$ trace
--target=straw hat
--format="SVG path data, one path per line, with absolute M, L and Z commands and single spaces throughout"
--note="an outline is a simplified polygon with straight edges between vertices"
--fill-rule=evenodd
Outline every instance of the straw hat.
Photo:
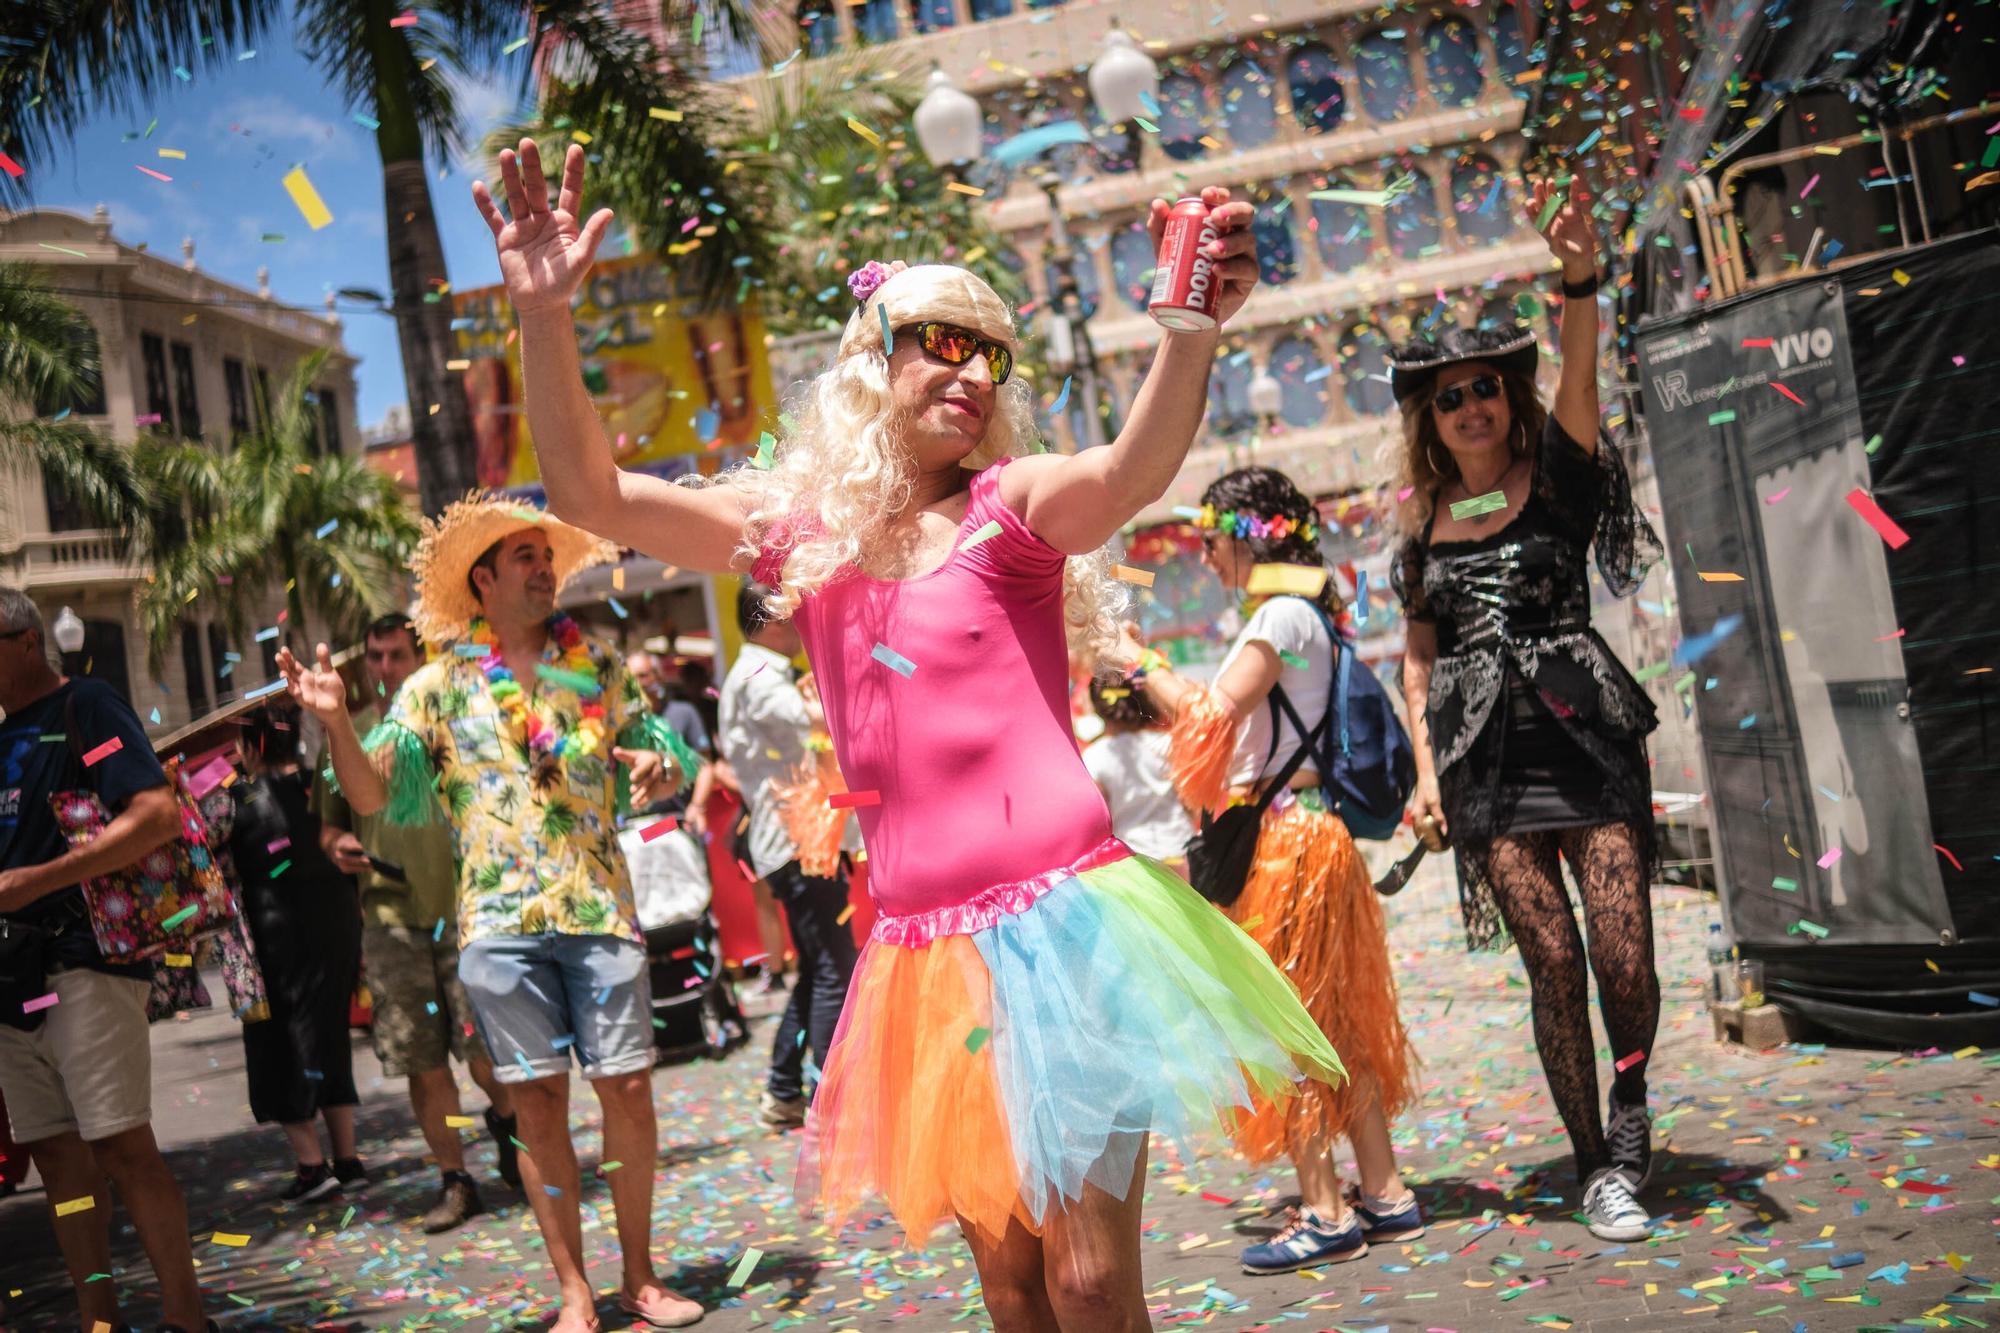
M 448 505 L 437 519 L 424 521 L 424 534 L 412 559 L 417 588 L 413 622 L 422 639 L 435 645 L 463 638 L 482 609 L 467 583 L 467 574 L 486 549 L 508 535 L 530 528 L 540 529 L 551 543 L 558 596 L 570 579 L 584 568 L 618 559 L 618 546 L 524 503 L 475 490 L 463 500 Z

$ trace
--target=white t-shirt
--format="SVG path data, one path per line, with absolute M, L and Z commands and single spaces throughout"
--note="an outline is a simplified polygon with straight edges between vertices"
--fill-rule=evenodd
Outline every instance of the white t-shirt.
M 1169 760 L 1170 738 L 1162 729 L 1103 735 L 1083 751 L 1084 762 L 1092 778 L 1106 793 L 1113 832 L 1136 852 L 1160 860 L 1180 859 L 1195 829 L 1173 786 Z
M 1297 596 L 1273 596 L 1257 609 L 1234 641 L 1216 676 L 1226 673 L 1249 641 L 1261 640 L 1278 651 L 1283 662 L 1279 683 L 1306 728 L 1315 727 L 1324 715 L 1331 693 L 1336 649 L 1316 606 Z M 1259 777 L 1275 775 L 1299 748 L 1301 738 L 1281 709 L 1278 716 L 1279 738 L 1275 753 L 1271 753 L 1271 706 L 1265 700 L 1240 724 L 1230 776 L 1231 785 L 1249 784 Z M 1307 663 L 1303 668 L 1283 659 L 1286 653 Z M 1309 758 L 1302 767 L 1316 768 Z

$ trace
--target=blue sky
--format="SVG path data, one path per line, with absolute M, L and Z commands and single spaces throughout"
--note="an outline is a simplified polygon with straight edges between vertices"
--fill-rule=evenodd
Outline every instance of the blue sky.
M 288 28 L 266 34 L 251 56 L 179 81 L 136 114 L 101 113 L 82 125 L 69 146 L 30 166 L 28 207 L 56 207 L 87 215 L 98 202 L 109 207 L 115 237 L 178 261 L 183 237 L 193 236 L 200 268 L 254 290 L 258 266 L 268 266 L 274 298 L 320 311 L 326 290 L 345 286 L 389 292 L 379 160 L 372 132 L 351 118 L 351 109 L 295 48 Z M 451 282 L 460 289 L 498 281 L 490 234 L 471 203 L 467 162 L 432 163 L 431 184 Z M 343 308 L 346 347 L 360 359 L 357 376 L 361 422 L 370 424 L 406 395 L 392 320 L 384 315 Z M 512 78 L 498 78 L 461 90 L 461 105 L 478 136 L 510 111 Z M 312 232 L 280 182 L 293 165 L 303 165 L 334 217 L 330 225 Z M 142 165 L 174 179 L 163 183 L 136 169 Z M 159 157 L 161 148 L 185 151 L 185 160 Z M 529 57 L 525 48 L 503 59 L 510 64 Z M 265 233 L 283 234 L 283 242 L 264 242 Z

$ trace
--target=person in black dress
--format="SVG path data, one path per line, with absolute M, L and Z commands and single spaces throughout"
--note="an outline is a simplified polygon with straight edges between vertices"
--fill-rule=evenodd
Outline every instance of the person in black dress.
M 1564 273 L 1560 378 L 1552 410 L 1541 404 L 1534 383 L 1537 348 L 1529 329 L 1453 330 L 1396 349 L 1391 381 L 1404 418 L 1402 542 L 1391 571 L 1409 622 L 1403 680 L 1418 761 L 1415 814 L 1434 816 L 1455 844 L 1468 942 L 1476 949 L 1519 944 L 1530 983 L 1537 1050 L 1575 1153 L 1589 1229 L 1603 1239 L 1634 1240 L 1647 1235 L 1647 1213 L 1635 1200 L 1651 1171 L 1651 1125 L 1645 1075 L 1660 1013 L 1649 892 L 1657 852 L 1644 738 L 1657 724 L 1652 703 L 1590 625 L 1586 552 L 1594 545 L 1605 586 L 1622 595 L 1636 588 L 1661 548 L 1636 508 L 1616 448 L 1598 441 L 1596 232 L 1574 182 L 1566 199 L 1543 180 L 1528 203 Z M 1600 1112 L 1585 959 L 1594 975 L 1616 1066 L 1608 1120 Z M 1588 953 L 1560 875 L 1566 860 L 1584 903 Z
M 226 841 L 242 885 L 242 904 L 268 995 L 271 1017 L 242 1026 L 250 1103 L 256 1122 L 280 1124 L 296 1158 L 296 1178 L 280 1197 L 308 1202 L 368 1183 L 356 1149 L 354 1112 L 358 1099 L 352 1069 L 349 1024 L 350 1002 L 357 985 L 362 924 L 354 878 L 339 871 L 320 848 L 318 816 L 311 810 L 311 774 L 302 771 L 296 709 L 276 702 L 244 716 L 237 751 L 248 780 L 234 784 Z M 314 1119 L 324 1118 L 333 1151 L 330 1166 Z

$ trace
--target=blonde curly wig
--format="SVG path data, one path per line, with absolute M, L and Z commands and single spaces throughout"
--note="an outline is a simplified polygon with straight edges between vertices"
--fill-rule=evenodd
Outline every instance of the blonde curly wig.
M 901 328 L 926 319 L 954 323 L 1019 351 L 1011 312 L 989 285 L 963 268 L 924 264 L 896 271 L 849 319 L 833 366 L 787 397 L 790 428 L 776 447 L 770 468 L 734 468 L 716 479 L 746 496 L 744 558 L 753 561 L 771 532 L 787 527 L 797 535 L 769 610 L 788 619 L 803 598 L 864 563 L 863 556 L 883 539 L 891 519 L 905 511 L 914 481 L 914 460 L 904 444 L 906 423 L 893 408 L 884 328 Z M 1124 587 L 1112 579 L 1109 553 L 1101 550 L 1066 561 L 1065 614 L 1070 648 L 1092 666 L 1116 643 L 1128 600 Z M 996 409 L 982 442 L 960 465 L 974 473 L 1001 459 L 1039 453 L 1031 389 L 1017 376 L 996 391 Z

